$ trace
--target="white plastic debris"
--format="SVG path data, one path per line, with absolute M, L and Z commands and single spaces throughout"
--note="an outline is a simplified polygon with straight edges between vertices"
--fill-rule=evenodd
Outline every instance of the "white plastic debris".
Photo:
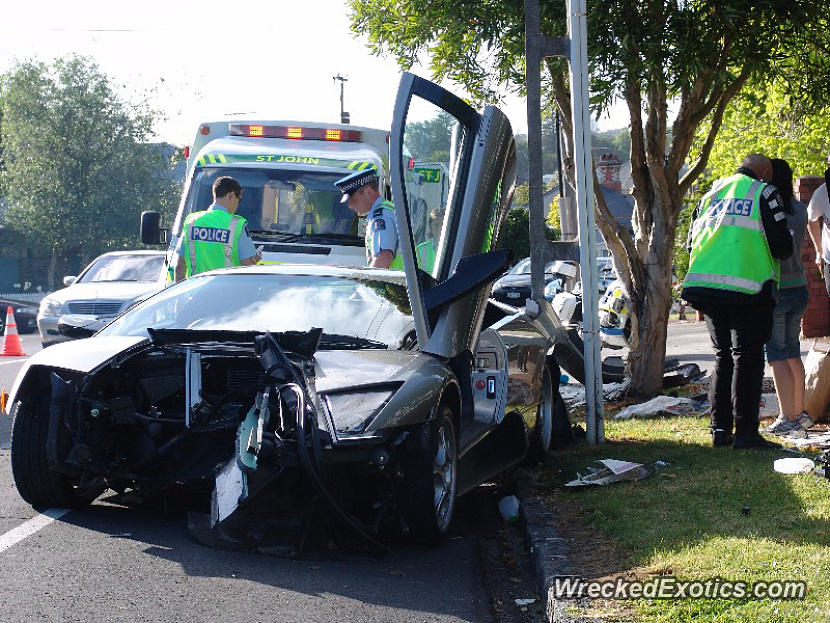
M 498 506 L 502 516 L 507 523 L 512 524 L 518 523 L 519 517 L 519 499 L 514 495 L 502 497 L 499 501 Z
M 614 417 L 616 419 L 629 419 L 633 417 L 646 417 L 655 416 L 663 411 L 677 415 L 698 415 L 695 402 L 689 398 L 665 396 L 657 396 L 657 397 L 644 403 L 628 406 L 617 413 Z
M 538 601 L 534 598 L 518 598 L 520 599 L 515 599 L 515 602 L 517 606 L 524 607 L 528 606 Z
M 576 479 L 565 484 L 566 487 L 580 487 L 592 485 L 606 485 L 616 482 L 641 480 L 655 474 L 656 466 L 612 459 L 596 461 L 604 467 L 598 468 L 589 468 L 592 472 L 585 476 L 578 474 Z
M 774 461 L 774 470 L 779 473 L 790 474 L 809 473 L 815 468 L 815 464 L 811 459 L 804 457 L 792 457 L 790 458 L 784 458 Z

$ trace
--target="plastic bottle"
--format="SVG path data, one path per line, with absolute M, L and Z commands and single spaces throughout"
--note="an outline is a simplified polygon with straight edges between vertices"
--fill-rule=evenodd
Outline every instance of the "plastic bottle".
M 514 494 L 509 496 L 506 496 L 500 499 L 498 506 L 501 514 L 505 521 L 510 524 L 514 524 L 518 522 L 519 518 L 519 500 Z

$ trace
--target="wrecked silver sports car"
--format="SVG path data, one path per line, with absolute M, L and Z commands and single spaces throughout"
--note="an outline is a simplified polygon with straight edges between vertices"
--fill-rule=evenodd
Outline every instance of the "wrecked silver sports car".
M 134 307 L 89 339 L 58 344 L 35 355 L 25 365 L 10 396 L 14 417 L 11 457 L 15 482 L 23 499 L 36 506 L 75 506 L 88 503 L 110 488 L 118 492 L 204 491 L 211 512 L 191 519 L 191 530 L 204 541 L 250 549 L 274 547 L 268 536 L 294 529 L 307 536 L 318 525 L 343 539 L 378 545 L 388 530 L 422 543 L 438 543 L 452 520 L 456 497 L 523 459 L 544 457 L 550 445 L 554 410 L 564 408 L 557 392 L 559 369 L 551 353 L 558 323 L 546 301 L 519 311 L 487 299 L 492 284 L 509 262 L 509 253 L 497 248 L 515 177 L 515 152 L 510 125 L 500 110 L 489 108 L 479 115 L 465 103 L 427 81 L 405 73 L 396 105 L 390 159 L 404 272 L 305 265 L 259 266 L 210 272 L 175 285 Z M 445 148 L 422 154 L 411 125 L 440 115 L 451 119 Z M 432 161 L 441 156 L 449 187 L 445 196 L 425 194 L 413 161 Z M 436 207 L 444 220 L 438 237 L 425 220 Z M 428 266 L 418 265 L 419 247 L 428 242 L 435 249 Z M 429 206 L 426 196 L 439 196 L 443 205 Z

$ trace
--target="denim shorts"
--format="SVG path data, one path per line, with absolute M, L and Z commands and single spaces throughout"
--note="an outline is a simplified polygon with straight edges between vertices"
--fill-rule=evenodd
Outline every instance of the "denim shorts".
M 779 300 L 774 309 L 772 333 L 766 344 L 766 354 L 769 362 L 800 358 L 801 354 L 800 339 L 801 323 L 808 301 L 808 290 L 806 286 L 779 290 Z

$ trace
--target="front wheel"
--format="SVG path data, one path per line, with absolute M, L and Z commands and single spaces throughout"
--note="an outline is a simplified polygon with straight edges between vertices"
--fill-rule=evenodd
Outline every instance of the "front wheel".
M 456 428 L 452 409 L 442 403 L 435 419 L 422 425 L 407 441 L 401 461 L 403 476 L 400 489 L 401 500 L 400 505 L 402 516 L 408 530 L 407 535 L 410 540 L 422 545 L 433 546 L 440 544 L 448 530 L 454 514 L 457 491 L 458 452 Z
M 538 405 L 536 421 L 530 440 L 528 454 L 528 460 L 532 465 L 544 461 L 550 449 L 553 432 L 553 425 L 555 398 L 550 368 L 546 365 L 543 371 L 539 405 Z
M 37 507 L 59 507 L 72 508 L 86 505 L 90 502 L 81 498 L 67 477 L 50 469 L 47 459 L 47 440 L 49 425 L 49 403 L 44 401 L 34 402 L 18 401 L 15 406 L 11 442 L 11 462 L 13 477 L 20 496 L 31 505 Z

